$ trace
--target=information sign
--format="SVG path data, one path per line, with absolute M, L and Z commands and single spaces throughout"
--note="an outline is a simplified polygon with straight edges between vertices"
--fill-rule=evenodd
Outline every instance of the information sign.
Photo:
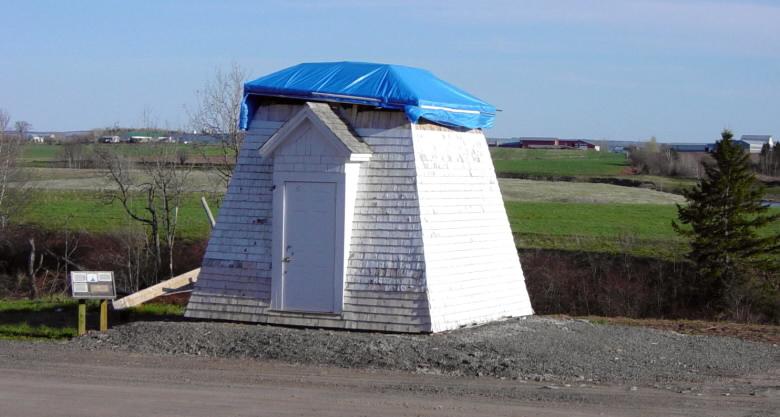
M 73 271 L 71 274 L 71 279 L 72 297 L 79 299 L 116 299 L 116 292 L 114 282 L 114 276 L 112 271 Z

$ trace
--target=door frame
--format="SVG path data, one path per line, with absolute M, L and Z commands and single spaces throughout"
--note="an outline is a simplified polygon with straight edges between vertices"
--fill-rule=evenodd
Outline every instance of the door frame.
M 273 176 L 274 188 L 273 192 L 272 235 L 272 257 L 271 310 L 287 311 L 284 302 L 285 283 L 283 274 L 285 266 L 283 261 L 285 242 L 286 188 L 288 182 L 336 183 L 335 217 L 334 268 L 334 287 L 333 314 L 340 314 L 343 309 L 343 294 L 345 270 L 345 173 L 275 172 Z M 320 312 L 310 312 L 314 314 L 329 314 Z

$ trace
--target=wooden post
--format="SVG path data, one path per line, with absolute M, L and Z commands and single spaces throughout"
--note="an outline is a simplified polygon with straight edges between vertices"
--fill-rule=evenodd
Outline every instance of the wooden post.
M 102 333 L 108 330 L 108 310 L 107 306 L 108 306 L 107 300 L 103 299 L 104 300 L 100 300 L 100 326 L 99 328 Z
M 86 300 L 80 299 L 78 303 L 78 335 L 81 336 L 86 334 Z
M 214 227 L 216 223 L 211 211 L 205 198 L 206 197 L 201 196 L 201 202 L 204 209 L 209 220 L 210 224 L 212 228 Z

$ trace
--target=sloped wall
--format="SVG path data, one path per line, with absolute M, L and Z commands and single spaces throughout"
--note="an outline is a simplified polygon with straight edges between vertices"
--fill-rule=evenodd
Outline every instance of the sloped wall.
M 349 121 L 356 132 L 370 147 L 373 153 L 370 161 L 361 164 L 357 190 L 351 242 L 344 296 L 344 319 L 350 321 L 349 327 L 404 332 L 430 332 L 430 321 L 426 297 L 425 268 L 422 237 L 420 229 L 415 167 L 410 124 L 402 112 L 366 111 L 351 117 Z
M 261 106 L 256 113 L 251 128 L 247 133 L 240 152 L 238 162 L 231 179 L 205 253 L 200 274 L 186 311 L 186 317 L 245 321 L 256 321 L 258 316 L 267 306 L 270 299 L 271 281 L 271 267 L 272 201 L 272 161 L 262 159 L 257 151 L 300 106 L 284 105 Z
M 424 241 L 428 297 L 431 313 L 432 331 L 440 331 L 456 328 L 461 325 L 491 321 L 507 316 L 521 316 L 533 314 L 512 234 L 485 138 L 481 130 L 457 131 L 430 124 L 413 124 L 412 129 L 423 243 Z

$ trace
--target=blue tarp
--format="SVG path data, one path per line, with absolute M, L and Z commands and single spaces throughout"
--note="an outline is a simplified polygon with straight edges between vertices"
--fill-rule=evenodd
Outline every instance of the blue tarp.
M 416 122 L 422 118 L 442 125 L 470 128 L 492 128 L 496 111 L 495 107 L 436 77 L 427 70 L 405 66 L 357 62 L 330 62 L 326 63 L 305 63 L 290 67 L 244 84 L 244 100 L 242 105 L 240 122 L 242 130 L 248 128 L 250 116 L 254 113 L 257 96 L 281 97 L 314 101 L 340 102 L 367 105 L 387 109 L 403 110 L 411 122 Z

